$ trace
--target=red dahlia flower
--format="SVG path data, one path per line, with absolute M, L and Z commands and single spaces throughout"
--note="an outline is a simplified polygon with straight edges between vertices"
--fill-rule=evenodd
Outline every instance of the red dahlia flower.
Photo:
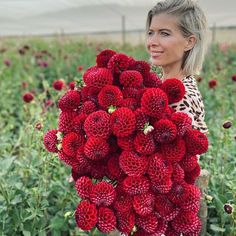
M 101 110 L 92 113 L 87 117 L 84 123 L 84 129 L 88 137 L 96 137 L 100 138 L 107 139 L 111 133 L 110 120 L 110 115 L 106 112 Z
M 53 88 L 56 90 L 60 91 L 66 86 L 63 80 L 61 79 L 57 80 L 56 79 L 53 83 Z
M 44 144 L 46 148 L 49 152 L 56 152 L 54 153 L 58 152 L 57 146 L 58 142 L 57 137 L 58 130 L 51 130 L 47 132 L 44 136 Z
M 75 218 L 76 220 L 77 226 L 83 230 L 91 230 L 96 224 L 98 219 L 97 216 L 97 210 L 95 204 L 93 204 L 88 201 L 82 201 L 77 207 L 75 214 Z
M 141 86 L 143 81 L 143 78 L 141 73 L 135 70 L 127 70 L 129 71 L 124 71 L 120 74 L 119 81 L 120 79 L 120 84 L 124 86 L 125 87 L 135 87 L 137 88 Z
M 58 106 L 62 111 L 70 112 L 75 110 L 79 108 L 80 103 L 81 99 L 80 93 L 77 91 L 73 90 L 69 90 L 66 94 L 65 93 L 59 101 Z
M 165 80 L 162 85 L 162 87 L 163 91 L 167 94 L 168 98 L 169 105 L 170 104 L 175 103 L 180 101 L 184 96 L 185 92 L 185 88 L 183 84 L 180 80 L 174 78 L 170 78 L 170 79 Z
M 92 180 L 88 177 L 87 176 L 83 176 L 79 178 L 76 182 L 75 187 L 79 196 L 81 197 L 79 198 L 85 199 L 89 199 L 90 193 L 93 186 Z
M 28 92 L 26 93 L 24 93 L 22 99 L 23 97 L 23 101 L 27 103 L 29 103 L 34 99 L 34 95 L 32 93 Z
M 98 183 L 94 185 L 93 184 L 90 194 L 90 198 L 92 202 L 98 206 L 109 206 L 114 202 L 116 195 L 115 189 L 114 188 L 112 184 L 104 181 L 102 181 Z
M 114 230 L 116 226 L 116 218 L 114 213 L 111 209 L 104 207 L 100 207 L 98 211 L 98 221 L 97 226 L 99 230 L 103 233 L 108 233 Z
M 96 59 L 97 67 L 107 67 L 107 65 L 111 57 L 117 53 L 113 50 L 109 49 L 106 49 L 102 51 L 97 55 Z
M 129 61 L 130 61 L 129 57 L 122 53 L 116 53 L 118 54 L 114 54 L 110 59 L 107 65 L 107 68 L 111 71 L 113 72 L 111 73 L 119 74 L 128 69 L 129 65 Z
M 114 111 L 111 115 L 111 120 L 110 118 L 112 130 L 115 136 L 116 135 L 118 137 L 123 137 L 128 136 L 134 132 L 136 123 L 135 116 L 135 115 L 130 109 L 126 108 L 118 108 L 118 109 Z

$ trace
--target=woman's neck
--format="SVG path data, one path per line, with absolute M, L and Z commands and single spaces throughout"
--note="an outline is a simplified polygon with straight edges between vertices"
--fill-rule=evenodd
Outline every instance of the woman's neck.
M 175 78 L 181 80 L 186 76 L 183 71 L 184 70 L 168 70 L 164 68 L 163 67 L 162 74 L 162 80 L 164 81 L 169 78 Z

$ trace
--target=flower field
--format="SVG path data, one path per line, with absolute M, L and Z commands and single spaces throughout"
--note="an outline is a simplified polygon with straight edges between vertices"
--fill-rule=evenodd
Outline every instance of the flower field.
M 116 51 L 124 53 L 138 60 L 148 60 L 148 56 L 143 46 L 135 46 L 127 45 L 123 47 L 110 43 L 88 43 L 64 38 L 64 40 L 49 39 L 19 40 L 5 40 L 0 42 L 0 142 L 0 235 L 22 235 L 26 236 L 35 235 L 41 236 L 46 235 L 104 235 L 95 230 L 89 233 L 77 228 L 74 215 L 79 199 L 70 174 L 70 168 L 63 164 L 55 154 L 46 152 L 44 145 L 44 136 L 47 131 L 57 127 L 59 114 L 57 106 L 60 97 L 69 89 L 81 84 L 83 73 L 96 63 L 96 55 L 104 49 L 109 48 Z M 212 45 L 209 49 L 202 73 L 197 77 L 198 85 L 203 97 L 206 113 L 206 120 L 209 130 L 209 147 L 207 153 L 201 155 L 200 162 L 202 169 L 207 169 L 210 173 L 210 180 L 208 190 L 205 196 L 208 206 L 207 235 L 231 236 L 236 235 L 236 215 L 235 211 L 236 203 L 236 98 L 236 45 Z

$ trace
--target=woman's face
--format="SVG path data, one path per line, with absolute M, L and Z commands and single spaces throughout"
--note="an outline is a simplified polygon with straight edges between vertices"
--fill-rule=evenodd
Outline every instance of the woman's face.
M 173 16 L 163 13 L 153 16 L 148 32 L 146 45 L 151 57 L 152 64 L 157 66 L 161 66 L 165 69 L 169 70 L 180 70 L 185 52 L 189 50 L 189 43 L 188 38 L 184 38 L 180 30 L 177 25 L 177 17 Z

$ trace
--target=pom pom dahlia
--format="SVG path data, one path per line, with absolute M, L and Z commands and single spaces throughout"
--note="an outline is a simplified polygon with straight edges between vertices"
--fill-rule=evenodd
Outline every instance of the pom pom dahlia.
M 92 113 L 87 117 L 84 123 L 84 129 L 88 137 L 96 137 L 100 138 L 107 139 L 111 133 L 110 120 L 110 115 L 106 112 L 101 110 Z
M 100 182 L 92 186 L 90 193 L 90 198 L 92 202 L 98 206 L 109 206 L 114 202 L 116 195 L 115 189 L 114 189 L 113 185 L 107 182 L 103 181 Z
M 83 176 L 79 178 L 76 182 L 75 187 L 79 196 L 83 199 L 89 199 L 90 194 L 92 187 L 93 186 L 92 181 L 89 177 Z
M 103 233 L 108 233 L 114 230 L 116 226 L 116 218 L 114 213 L 111 209 L 104 207 L 100 207 L 98 211 L 98 221 L 97 226 L 99 230 Z
M 65 93 L 59 101 L 58 106 L 62 111 L 69 112 L 73 111 L 77 109 L 78 109 L 79 105 L 80 105 L 81 97 L 79 92 L 75 90 L 68 90 L 66 94 Z
M 170 78 L 170 79 L 165 80 L 162 85 L 162 87 L 163 91 L 167 94 L 168 98 L 169 105 L 170 104 L 175 103 L 180 101 L 184 96 L 185 92 L 185 88 L 183 84 L 180 80 L 174 78 Z
M 83 230 L 91 230 L 96 224 L 98 219 L 97 218 L 97 210 L 95 204 L 91 204 L 90 202 L 86 201 L 82 201 L 77 207 L 75 214 L 75 218 L 76 220 L 77 226 Z
M 58 152 L 57 146 L 58 142 L 57 137 L 58 130 L 51 130 L 47 132 L 44 136 L 44 144 L 46 148 L 49 152 L 56 152 L 54 153 Z
M 167 95 L 160 89 L 158 88 L 148 88 L 144 93 L 141 99 L 141 106 L 145 113 L 150 116 L 160 118 L 163 112 L 167 109 L 168 101 Z
M 122 53 L 118 53 L 114 55 L 110 58 L 110 59 L 107 65 L 107 68 L 111 71 L 113 72 L 111 73 L 119 74 L 126 70 L 129 66 L 129 62 L 130 60 L 128 56 Z
M 111 57 L 117 53 L 113 50 L 109 49 L 106 49 L 102 51 L 97 55 L 96 59 L 97 67 L 107 67 L 107 65 Z
M 141 86 L 143 79 L 142 74 L 139 72 L 135 70 L 130 70 L 126 71 L 123 71 L 120 76 L 119 81 L 120 79 L 120 84 L 124 86 L 125 87 L 135 87 L 133 88 L 139 87 Z
M 111 120 L 110 118 L 112 130 L 115 136 L 116 135 L 118 137 L 124 137 L 129 135 L 132 134 L 135 129 L 136 122 L 135 115 L 130 109 L 126 108 L 118 108 L 118 109 L 114 111 L 111 115 Z

